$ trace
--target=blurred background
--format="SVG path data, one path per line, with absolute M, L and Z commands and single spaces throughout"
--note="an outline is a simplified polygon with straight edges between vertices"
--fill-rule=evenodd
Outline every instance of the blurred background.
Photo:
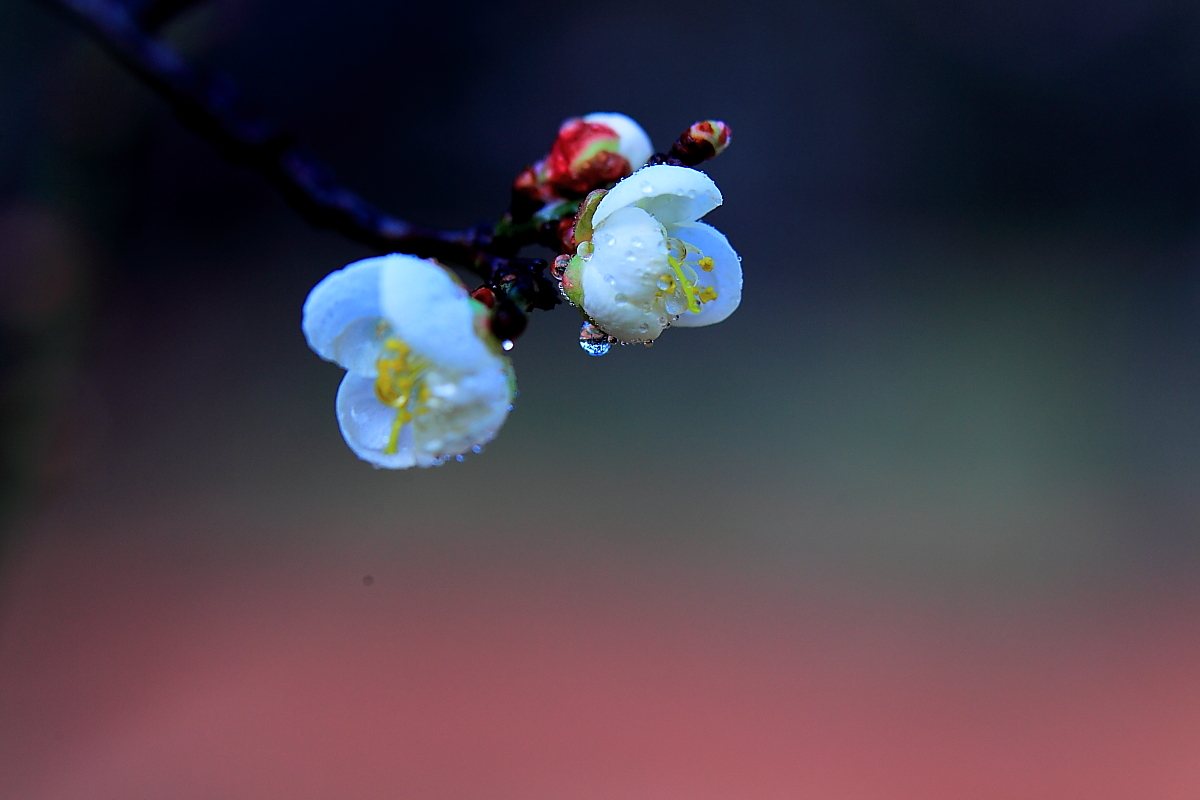
M 303 297 L 323 275 L 369 252 L 300 220 L 258 176 L 226 163 L 63 19 L 29 0 L 0 0 L 0 798 L 17 800 L 427 798 L 558 800 L 689 798 L 1189 798 L 1200 793 L 1200 10 L 1186 0 L 891 0 L 661 4 L 208 0 L 164 31 L 190 59 L 230 74 L 264 115 L 306 140 L 367 198 L 411 221 L 455 227 L 497 218 L 514 174 L 546 151 L 565 116 L 619 110 L 639 120 L 663 150 L 691 121 L 714 116 L 733 125 L 735 145 L 708 166 L 727 203 L 709 216 L 744 257 L 743 307 L 719 327 L 668 332 L 655 347 L 584 356 L 571 308 L 535 314 L 513 353 L 521 394 L 501 435 L 482 455 L 427 471 L 379 472 L 356 460 L 340 438 L 332 406 L 341 371 L 308 351 L 298 326 Z

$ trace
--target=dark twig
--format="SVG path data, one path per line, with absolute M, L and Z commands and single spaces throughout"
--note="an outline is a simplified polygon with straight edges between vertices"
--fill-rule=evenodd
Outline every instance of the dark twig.
M 230 160 L 256 170 L 277 187 L 292 206 L 311 223 L 337 231 L 380 252 L 400 252 L 436 258 L 472 269 L 488 280 L 492 273 L 491 259 L 485 251 L 491 239 L 490 231 L 481 228 L 458 231 L 446 231 L 414 225 L 385 213 L 339 183 L 329 167 L 291 137 L 243 111 L 241 98 L 229 80 L 191 67 L 174 50 L 146 34 L 127 8 L 111 0 L 43 0 L 82 27 L 93 39 L 170 104 L 185 125 L 218 148 Z M 188 0 L 157 0 L 141 7 L 140 15 L 162 22 L 188 4 Z
M 198 4 L 204 0 L 132 0 L 127 7 L 129 11 L 136 19 L 142 29 L 149 33 L 153 33 L 192 6 Z

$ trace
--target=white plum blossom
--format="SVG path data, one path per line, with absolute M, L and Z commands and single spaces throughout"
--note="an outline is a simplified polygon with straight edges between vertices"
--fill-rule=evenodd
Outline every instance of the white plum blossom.
M 697 220 L 722 203 L 722 195 L 709 176 L 692 168 L 663 164 L 643 167 L 601 196 L 595 192 L 584 204 L 575 227 L 576 251 L 562 275 L 563 292 L 604 334 L 625 343 L 654 341 L 668 326 L 693 327 L 714 324 L 727 318 L 740 304 L 742 284 L 741 260 L 718 229 Z
M 487 327 L 487 312 L 449 271 L 435 262 L 407 255 L 395 254 L 358 261 L 328 275 L 311 291 L 304 306 L 302 327 L 309 345 L 318 355 L 347 369 L 337 393 L 336 414 L 345 441 L 358 456 L 376 466 L 396 469 L 431 466 L 479 448 L 494 437 L 509 412 L 516 387 L 511 365 Z

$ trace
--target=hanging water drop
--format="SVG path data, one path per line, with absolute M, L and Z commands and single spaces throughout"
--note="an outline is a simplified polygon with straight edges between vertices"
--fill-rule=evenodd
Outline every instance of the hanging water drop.
M 461 454 L 455 456 L 456 460 L 457 461 L 461 463 L 465 460 L 465 456 Z
M 608 353 L 615 339 L 606 334 L 593 324 L 589 322 L 585 322 L 580 329 L 579 340 L 580 347 L 588 354 L 592 356 L 602 356 Z

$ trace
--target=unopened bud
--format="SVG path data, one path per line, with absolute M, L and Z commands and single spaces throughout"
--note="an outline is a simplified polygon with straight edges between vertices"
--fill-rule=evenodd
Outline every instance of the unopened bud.
M 726 149 L 731 141 L 731 129 L 726 123 L 716 120 L 704 120 L 693 124 L 688 130 L 684 132 L 672 147 L 668 155 L 686 166 L 695 166 L 718 155 Z
M 609 185 L 627 176 L 645 164 L 653 149 L 646 134 L 637 123 L 625 115 L 613 113 L 594 113 L 581 118 L 568 119 L 562 125 L 547 157 L 522 172 L 513 185 L 518 194 L 548 203 L 558 198 L 578 198 L 597 188 Z
M 620 137 L 610 126 L 600 123 L 589 123 L 579 119 L 572 119 L 564 123 L 542 169 L 542 176 L 545 183 L 564 196 L 579 196 L 598 186 L 613 182 L 632 173 L 632 169 L 627 159 L 619 153 Z

